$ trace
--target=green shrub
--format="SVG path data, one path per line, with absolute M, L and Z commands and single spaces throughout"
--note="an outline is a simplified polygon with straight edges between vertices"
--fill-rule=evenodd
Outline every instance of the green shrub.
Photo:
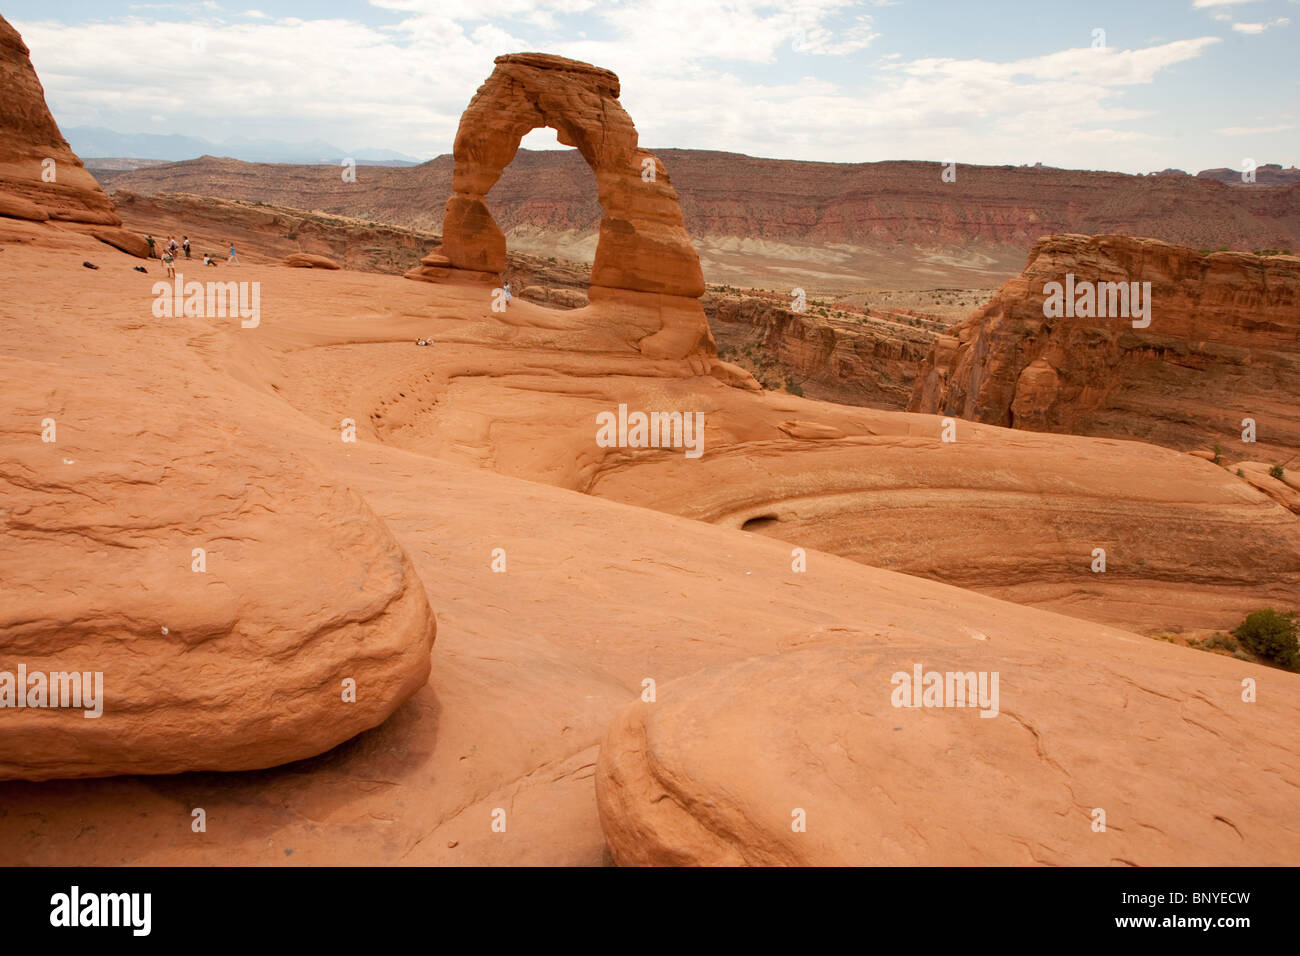
M 1269 473 L 1271 477 L 1281 480 L 1284 476 L 1284 468 L 1280 465 L 1275 465 L 1270 468 Z
M 1295 613 L 1283 613 L 1267 608 L 1252 613 L 1231 632 L 1246 649 L 1269 661 L 1288 667 L 1294 667 L 1300 654 L 1300 643 L 1296 640 L 1298 630 Z
M 1221 464 L 1222 446 L 1216 443 L 1213 447 L 1214 454 L 1213 463 L 1217 465 Z
M 793 395 L 801 397 L 804 395 L 803 390 L 800 384 L 792 379 L 787 378 L 785 382 L 785 387 L 787 392 Z
M 1237 468 L 1236 475 L 1239 477 L 1245 478 L 1245 473 L 1241 468 Z
M 1220 649 L 1232 651 L 1237 649 L 1236 641 L 1230 636 L 1221 632 L 1216 632 L 1201 642 L 1199 646 L 1205 649 L 1213 650 Z

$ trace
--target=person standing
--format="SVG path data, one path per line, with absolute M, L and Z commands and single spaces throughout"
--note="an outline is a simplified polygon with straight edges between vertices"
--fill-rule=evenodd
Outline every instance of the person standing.
M 234 244 L 231 242 L 229 248 L 228 264 L 237 265 L 238 263 L 236 251 Z
M 146 239 L 149 251 L 148 258 L 151 259 L 157 257 L 155 247 L 155 239 L 151 234 L 147 234 Z
M 168 277 L 175 278 L 174 259 L 174 254 L 170 248 L 165 250 L 162 257 L 162 261 Z
M 183 236 L 182 247 L 187 260 L 191 259 L 191 245 L 188 236 Z

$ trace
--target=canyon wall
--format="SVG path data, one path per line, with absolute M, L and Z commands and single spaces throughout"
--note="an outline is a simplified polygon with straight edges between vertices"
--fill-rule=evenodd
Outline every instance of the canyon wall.
M 767 387 L 776 387 L 786 381 L 796 383 L 801 395 L 846 404 L 898 409 L 907 406 L 918 366 L 936 337 L 935 324 L 916 318 L 917 328 L 867 313 L 827 312 L 812 306 L 801 312 L 792 310 L 789 298 L 758 294 L 707 293 L 702 301 L 721 355 L 750 369 Z
M 1243 187 L 1185 175 L 1146 176 L 1034 167 L 958 165 L 956 182 L 942 182 L 938 162 L 835 164 L 766 159 L 712 151 L 664 149 L 654 152 L 671 173 L 683 217 L 709 282 L 789 291 L 792 286 L 831 291 L 871 288 L 994 288 L 1018 273 L 1026 249 L 1042 236 L 1055 233 L 1146 235 L 1200 249 L 1300 250 L 1300 184 Z M 101 171 L 105 182 L 140 192 L 186 192 L 294 206 L 442 232 L 443 201 L 452 193 L 452 158 L 444 156 L 411 168 L 361 167 L 354 182 L 344 182 L 337 167 L 252 164 L 214 157 L 130 171 Z M 603 213 L 594 174 L 576 150 L 519 151 L 492 187 L 487 201 L 512 250 L 591 262 Z
M 1231 458 L 1256 457 L 1281 462 L 1300 452 L 1300 416 L 1293 399 L 1300 387 L 1300 258 L 1227 252 L 1208 254 L 1154 240 L 1111 236 L 1057 235 L 1035 243 L 1024 272 L 949 335 L 939 337 L 920 369 L 909 409 L 1032 430 L 1137 439 L 1184 450 L 1220 444 Z M 1131 317 L 1044 317 L 1047 283 L 1065 283 L 1068 274 L 1080 288 L 1088 282 L 1150 283 L 1150 326 L 1135 328 Z M 1255 422 L 1257 442 L 1242 442 L 1247 418 Z

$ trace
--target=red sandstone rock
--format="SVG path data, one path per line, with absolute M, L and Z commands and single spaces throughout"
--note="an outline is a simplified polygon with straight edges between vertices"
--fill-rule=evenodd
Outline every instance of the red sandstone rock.
M 1285 473 L 1281 479 L 1271 474 L 1273 466 L 1266 463 L 1254 461 L 1244 461 L 1229 466 L 1228 470 L 1235 474 L 1240 471 L 1240 477 L 1275 501 L 1295 513 L 1300 515 L 1300 488 L 1294 479 Z
M 919 372 L 909 409 L 1022 428 L 1153 441 L 1183 450 L 1215 444 L 1240 448 L 1245 418 L 1254 420 L 1258 433 L 1256 446 L 1285 459 L 1300 452 L 1300 420 L 1292 397 L 1300 391 L 1300 257 L 1228 253 L 1208 254 L 1150 239 L 1064 235 L 1041 239 L 1032 250 L 1024 273 L 932 349 Z M 1135 329 L 1131 317 L 1081 318 L 1044 316 L 1045 284 L 1064 281 L 1069 273 L 1078 282 L 1150 282 L 1150 325 Z
M 0 99 L 0 215 L 28 219 L 50 219 L 118 226 L 120 221 L 106 195 L 69 147 L 47 107 L 43 88 L 30 62 L 29 51 L 15 29 L 0 16 L 0 88 L 5 92 Z
M 905 408 L 910 397 L 918 365 L 935 339 L 935 331 L 908 327 L 873 316 L 857 314 L 852 320 L 823 317 L 812 311 L 796 312 L 790 308 L 790 298 L 709 292 L 701 299 L 719 348 L 738 350 L 751 346 L 777 360 L 811 398 L 877 407 Z
M 444 251 L 452 263 L 462 268 L 501 273 L 506 263 L 505 237 L 486 206 L 485 198 L 515 154 L 522 136 L 536 127 L 554 127 L 560 142 L 577 148 L 596 175 L 599 201 L 605 210 L 592 272 L 593 286 L 698 298 L 705 291 L 697 254 L 691 244 L 666 170 L 651 154 L 639 148 L 633 123 L 618 101 L 620 83 L 614 73 L 580 62 L 543 54 L 525 53 L 497 57 L 496 67 L 463 114 L 454 147 L 453 196 L 448 200 L 443 225 Z
M 609 322 L 634 340 L 641 354 L 653 360 L 685 360 L 696 374 L 709 374 L 718 354 L 699 299 L 705 289 L 698 258 L 683 224 L 681 212 L 665 170 L 652 155 L 638 147 L 636 129 L 618 101 L 619 83 L 615 74 L 588 64 L 549 55 L 528 53 L 497 57 L 495 70 L 463 113 L 454 146 L 453 195 L 448 199 L 443 225 L 443 244 L 436 258 L 406 273 L 407 278 L 433 282 L 461 281 L 458 271 L 476 273 L 492 281 L 507 268 L 506 238 L 486 207 L 486 195 L 515 155 L 522 137 L 533 128 L 551 126 L 560 142 L 577 148 L 596 175 L 598 199 L 605 210 L 588 292 L 588 316 Z M 724 370 L 718 380 L 736 381 Z M 443 269 L 442 255 L 453 268 Z
M 779 424 L 780 430 L 791 437 L 806 440 L 833 440 L 845 437 L 845 433 L 838 428 L 821 423 L 801 421 L 786 421 Z
M 304 253 L 295 253 L 286 257 L 284 261 L 285 265 L 296 268 L 322 269 L 329 270 L 337 270 L 341 268 L 339 264 L 326 256 Z
M 50 217 L 49 212 L 44 207 L 15 195 L 0 193 L 0 217 L 5 217 L 33 221 L 47 221 Z
M 288 651 L 290 683 L 314 673 L 300 617 L 339 611 L 355 630 L 337 653 L 388 656 L 388 626 L 367 611 L 399 578 L 399 557 L 341 487 L 355 488 L 407 553 L 440 617 L 431 681 L 372 733 L 305 763 L 208 779 L 181 776 L 0 784 L 0 863 L 83 864 L 598 863 L 607 858 L 592 778 L 598 743 L 650 676 L 668 705 L 680 679 L 741 660 L 811 647 L 950 652 L 956 643 L 994 649 L 997 668 L 1043 663 L 1042 685 L 1064 674 L 1071 728 L 1045 722 L 1041 695 L 1027 714 L 1051 758 L 1056 739 L 1076 747 L 1082 726 L 1112 728 L 1099 759 L 1130 756 L 1133 738 L 1185 742 L 1205 772 L 1156 749 L 1133 796 L 1105 774 L 1106 793 L 1150 823 L 1143 792 L 1203 794 L 1207 774 L 1235 778 L 1234 766 L 1296 766 L 1293 675 L 1107 630 L 1079 617 L 1158 625 L 1295 602 L 1297 517 L 1222 468 L 1153 446 L 959 424 L 957 444 L 938 442 L 939 419 L 729 389 L 674 359 L 648 359 L 635 344 L 663 322 L 627 300 L 617 310 L 560 312 L 517 299 L 506 313 L 491 312 L 489 287 L 454 281 L 432 287 L 349 270 L 326 281 L 266 256 L 240 273 L 261 282 L 268 318 L 257 331 L 220 319 L 147 320 L 149 278 L 122 268 L 89 273 L 78 264 L 101 245 L 51 224 L 21 223 L 26 239 L 0 253 L 0 320 L 12 357 L 0 375 L 21 399 L 2 408 L 5 448 L 38 430 L 45 405 L 76 426 L 49 451 L 99 469 L 58 490 L 24 528 L 0 514 L 0 543 L 20 551 L 0 566 L 0 580 L 31 588 L 21 607 L 79 635 L 146 605 L 215 620 L 226 584 L 253 637 L 173 645 L 161 633 L 145 647 L 151 668 L 165 660 L 165 679 L 141 690 L 144 714 L 177 713 L 202 732 L 186 702 L 160 699 L 186 656 L 217 674 L 202 690 Z M 706 416 L 705 454 L 595 447 L 592 415 L 623 401 L 638 409 L 700 409 Z M 1291 774 L 1229 784 L 1215 804 L 1255 848 L 1265 838 L 1284 851 L 1295 836 L 1268 798 L 1296 800 Z M 991 756 L 975 731 L 950 742 L 1013 774 L 1011 803 L 1024 816 L 1000 822 L 1002 835 L 1054 835 L 1018 780 L 1041 780 L 1041 762 L 1026 729 Z M 187 547 L 173 572 L 160 544 L 179 540 L 216 515 L 249 566 L 220 581 L 210 549 L 208 596 L 192 611 Z M 1217 833 L 1229 824 L 1180 810 L 1171 831 L 1210 862 L 1242 859 Z M 963 828 L 964 779 L 925 780 L 916 807 Z M 1068 619 L 872 566 L 889 563 L 1071 611 Z M 42 452 L 26 449 L 18 493 L 0 488 L 0 510 L 50 479 Z M 833 726 L 808 708 L 804 687 L 845 687 L 786 675 L 787 697 L 817 736 Z M 1231 712 L 1219 695 L 1246 675 L 1260 679 L 1261 705 Z M 789 420 L 825 423 L 846 433 L 835 441 L 794 440 L 778 427 Z M 788 747 L 773 745 L 750 779 L 784 780 Z M 810 793 L 835 796 L 834 781 L 812 769 L 800 775 Z M 1107 574 L 1090 573 L 1088 550 L 1099 543 L 1111 550 Z M 770 506 L 781 513 L 758 534 L 735 532 Z M 691 780 L 735 780 L 740 757 Z M 923 860 L 927 850 L 901 833 L 897 858 Z M 1091 844 L 1061 843 L 1064 860 L 1091 860 Z M 209 834 L 191 833 L 190 807 L 208 809 Z M 356 418 L 359 443 L 340 444 L 339 419 Z M 1131 844 L 1148 860 L 1164 859 L 1153 835 Z M 508 551 L 509 573 L 492 573 L 488 548 Z M 508 833 L 488 830 L 496 807 L 508 810 Z M 792 571 L 793 546 L 807 547 L 807 574 Z M 779 704 L 750 725 L 778 728 Z M 992 837 L 980 838 L 992 859 L 1010 851 Z M 1073 748 L 1066 767 L 1077 782 L 1082 760 Z M 1057 811 L 1061 788 L 1042 791 Z M 263 726 L 237 727 L 259 742 Z M 32 524 L 66 513 L 65 525 Z M 409 344 L 431 334 L 437 348 Z
M 109 227 L 99 227 L 91 230 L 91 235 L 100 241 L 138 258 L 150 258 L 148 243 L 143 235 L 128 230 Z
M 195 415 L 195 396 L 174 383 L 203 381 L 213 369 L 186 344 L 198 333 L 235 343 L 259 333 L 226 319 L 151 319 L 150 280 L 124 269 L 80 276 L 80 255 L 58 254 L 59 270 L 87 293 L 80 326 L 56 307 L 29 311 L 30 340 L 46 340 L 53 352 L 24 348 L 0 360 L 6 402 L 0 447 L 0 672 L 102 672 L 102 717 L 85 718 L 82 708 L 0 709 L 0 780 L 262 768 L 316 755 L 380 723 L 427 681 L 435 626 L 425 592 L 402 548 L 362 498 L 295 452 L 272 414 L 213 405 L 222 386 L 200 386 L 205 413 Z M 132 353 L 166 375 L 122 375 L 120 362 L 101 359 L 111 340 L 114 354 Z M 98 322 L 104 307 L 127 318 L 132 332 Z M 44 226 L 53 241 L 93 246 L 89 239 Z M 19 245 L 3 254 L 17 266 L 36 251 Z M 355 682 L 355 703 L 344 699 L 348 680 Z
M 1116 233 L 1152 237 L 1197 248 L 1300 249 L 1300 184 L 1242 188 L 1188 176 L 1146 176 L 1084 170 L 960 164 L 957 182 L 942 182 L 935 162 L 822 163 L 759 158 L 718 151 L 666 149 L 656 155 L 669 169 L 685 222 L 710 282 L 790 290 L 792 267 L 818 276 L 816 284 L 848 293 L 865 284 L 899 288 L 954 287 L 995 288 L 1023 270 L 1026 250 L 1043 235 Z M 147 193 L 186 192 L 325 210 L 439 232 L 444 209 L 411 202 L 412 195 L 451 195 L 453 157 L 446 155 L 416 167 L 369 167 L 356 183 L 343 183 L 336 169 L 321 166 L 254 164 L 212 157 L 124 172 L 96 170 L 102 181 Z M 494 218 L 509 238 L 511 250 L 553 255 L 555 241 L 596 240 L 603 211 L 596 201 L 597 182 L 587 162 L 573 150 L 519 151 L 487 197 Z
M 891 623 L 867 636 L 809 637 L 814 645 L 707 669 L 657 688 L 657 702 L 630 704 L 613 722 L 601 748 L 595 784 L 601 823 L 614 858 L 620 865 L 1292 865 L 1300 854 L 1300 829 L 1274 823 L 1292 812 L 1296 747 L 1288 732 L 1300 715 L 1297 675 L 1268 672 L 1280 693 L 1248 703 L 1242 700 L 1243 678 L 1261 679 L 1258 666 L 1147 642 L 1136 646 L 1124 632 L 1098 626 L 1082 642 L 1064 638 L 1069 618 L 985 619 L 976 612 L 965 619 L 978 627 L 928 628 L 920 640 Z M 1226 740 L 1245 742 L 1261 761 L 1252 772 L 1226 775 L 1220 770 Z M 942 678 L 941 694 L 903 698 L 903 679 L 913 681 L 918 664 L 923 675 L 969 674 L 973 685 Z
M 111 193 L 118 212 L 133 232 L 161 237 L 189 235 L 192 243 L 192 255 L 200 262 L 204 253 L 213 253 L 220 262 L 229 243 L 235 243 L 242 262 L 281 261 L 287 256 L 304 253 L 324 257 L 350 270 L 399 274 L 418 263 L 421 249 L 438 238 L 437 234 L 284 206 L 233 201 L 183 194 L 141 195 L 119 188 Z

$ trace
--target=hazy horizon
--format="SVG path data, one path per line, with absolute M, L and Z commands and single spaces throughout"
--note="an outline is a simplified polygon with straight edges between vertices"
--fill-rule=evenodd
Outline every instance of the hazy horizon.
M 861 165 L 891 163 L 912 163 L 941 166 L 942 160 L 905 157 L 889 159 L 856 161 L 848 160 L 804 160 L 785 157 L 763 156 L 726 149 L 711 149 L 645 144 L 644 148 L 657 155 L 675 151 L 709 152 L 777 162 L 814 163 L 826 163 L 834 165 Z M 184 163 L 204 158 L 227 159 L 259 165 L 290 165 L 295 166 L 334 165 L 334 161 L 300 161 L 250 160 L 231 155 L 208 153 L 172 160 L 161 160 L 157 157 L 147 156 L 132 157 L 103 154 L 77 154 L 84 161 L 99 159 L 106 160 L 132 159 L 157 161 L 163 164 Z M 453 154 L 449 151 L 411 162 L 356 159 L 357 165 L 390 165 L 406 168 L 423 165 L 442 159 L 451 159 Z M 1149 173 L 1130 173 L 1120 170 L 1075 166 L 1057 166 L 1042 162 L 1041 167 L 1073 172 L 1115 173 L 1121 175 L 1150 175 L 1164 170 L 1154 170 Z M 571 148 L 556 143 L 553 148 L 533 142 L 520 147 L 520 151 L 541 153 L 567 150 Z M 1034 163 L 970 163 L 961 165 L 989 168 L 1033 168 Z M 1285 169 L 1295 169 L 1299 167 L 1276 163 L 1264 158 L 1257 161 L 1259 168 L 1273 166 Z M 1229 169 L 1233 167 L 1207 167 L 1203 169 L 1180 169 L 1189 176 L 1216 169 Z

